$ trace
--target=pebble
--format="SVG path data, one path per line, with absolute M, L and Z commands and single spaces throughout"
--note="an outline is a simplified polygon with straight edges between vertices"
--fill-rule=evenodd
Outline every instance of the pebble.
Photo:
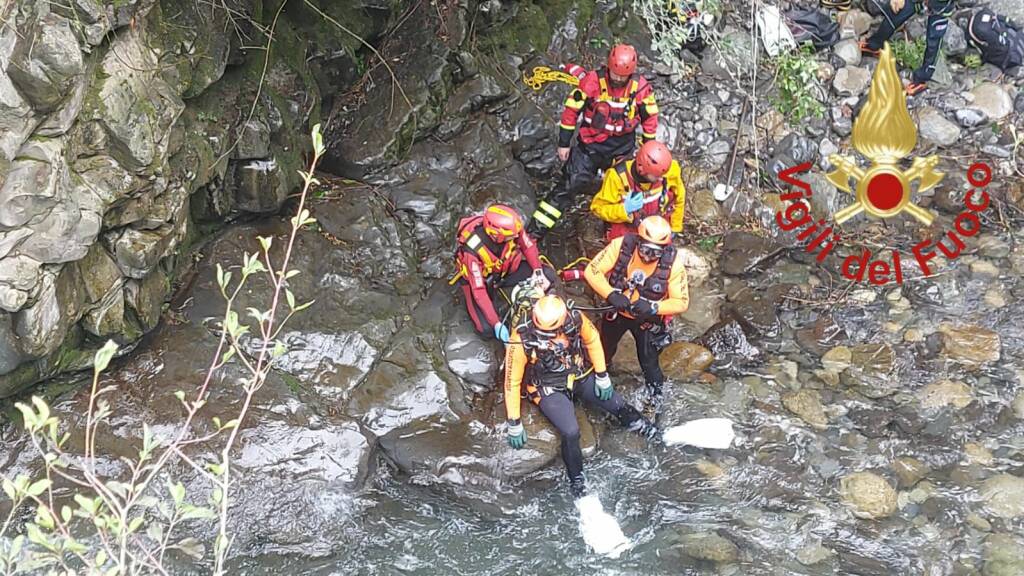
M 930 468 L 923 462 L 914 457 L 900 457 L 895 459 L 892 466 L 899 480 L 899 487 L 904 488 L 908 488 L 912 487 L 930 472 Z
M 1005 307 L 1007 304 L 1005 293 L 1001 286 L 993 286 L 986 291 L 984 297 L 984 302 L 990 307 L 994 309 L 999 309 Z
M 925 340 L 925 336 L 921 330 L 914 328 L 909 328 L 904 333 L 904 341 L 911 343 L 923 342 Z
M 980 279 L 989 279 L 999 277 L 1000 273 L 999 269 L 992 263 L 986 260 L 977 260 L 971 263 L 970 267 L 973 277 Z
M 949 358 L 960 362 L 969 367 L 977 367 L 986 362 L 994 362 L 1000 360 L 1001 338 L 996 332 L 979 326 L 969 325 L 954 325 L 947 322 L 940 324 L 938 330 L 941 335 L 942 349 L 945 355 Z
M 877 519 L 891 516 L 897 510 L 897 494 L 891 485 L 883 478 L 877 474 L 870 472 L 857 472 L 843 477 L 840 482 L 840 493 L 842 501 L 849 507 L 855 516 L 865 519 Z
M 969 463 L 978 464 L 982 466 L 990 466 L 994 464 L 994 457 L 991 451 L 979 443 L 969 442 L 964 445 L 964 451 Z
M 920 405 L 926 409 L 936 409 L 948 406 L 953 406 L 958 409 L 962 409 L 968 406 L 973 400 L 973 396 L 971 388 L 963 382 L 948 380 L 942 380 L 925 386 L 919 393 Z
M 986 114 L 981 109 L 970 107 L 965 108 L 960 108 L 954 113 L 960 125 L 966 128 L 972 128 L 986 123 L 988 119 Z
M 852 303 L 864 305 L 873 303 L 877 298 L 877 294 L 874 290 L 868 289 L 859 289 L 850 293 L 848 298 Z
M 1024 419 L 1024 390 L 1020 391 L 1012 403 L 1012 409 L 1015 416 L 1019 419 Z
M 991 523 L 977 513 L 972 512 L 966 516 L 965 521 L 977 530 L 985 532 L 989 532 L 993 529 Z
M 814 565 L 826 560 L 835 554 L 833 551 L 823 546 L 819 543 L 815 543 L 806 546 L 802 548 L 797 552 L 796 557 L 797 561 L 806 566 Z
M 982 485 L 980 493 L 989 511 L 1000 518 L 1009 519 L 1024 516 L 1024 478 L 1005 473 L 987 479 Z

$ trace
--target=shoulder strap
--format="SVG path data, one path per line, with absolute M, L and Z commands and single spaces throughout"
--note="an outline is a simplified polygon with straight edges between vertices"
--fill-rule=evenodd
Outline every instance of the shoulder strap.
M 609 275 L 609 283 L 616 289 L 622 289 L 626 274 L 627 269 L 638 241 L 638 235 L 630 233 L 623 236 L 618 257 Z

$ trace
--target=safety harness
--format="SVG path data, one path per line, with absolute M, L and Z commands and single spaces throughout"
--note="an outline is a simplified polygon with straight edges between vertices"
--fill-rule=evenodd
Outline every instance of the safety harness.
M 675 258 L 676 250 L 673 245 L 666 246 L 660 257 L 655 270 L 653 274 L 644 280 L 642 286 L 631 286 L 627 277 L 628 267 L 636 248 L 640 241 L 640 237 L 635 234 L 628 234 L 624 236 L 618 257 L 608 277 L 609 283 L 615 288 L 624 292 L 630 289 L 637 289 L 641 297 L 654 302 L 662 300 L 666 297 L 673 263 Z
M 608 83 L 608 73 L 606 68 L 601 68 L 598 72 L 600 93 L 596 99 L 588 99 L 583 112 L 583 122 L 592 129 L 606 132 L 611 136 L 619 136 L 633 131 L 638 123 L 635 100 L 640 88 L 639 78 L 632 74 L 629 79 L 629 89 L 624 97 L 616 97 L 611 95 Z
M 536 394 L 537 388 L 544 387 L 559 391 L 572 389 L 575 381 L 590 372 L 590 368 L 583 352 L 581 337 L 582 320 L 579 311 L 571 308 L 559 335 L 553 338 L 540 332 L 530 318 L 518 327 L 528 364 L 527 371 L 527 392 L 532 397 Z
M 657 187 L 653 186 L 647 191 L 640 189 L 632 170 L 627 165 L 627 161 L 620 161 L 613 166 L 621 182 L 625 183 L 630 192 L 638 192 L 644 194 L 644 215 L 660 214 L 668 219 L 674 210 L 673 196 L 667 184 L 667 179 L 663 177 Z M 656 209 L 652 210 L 648 208 L 648 204 L 657 203 Z M 657 189 L 657 194 L 648 194 Z M 635 162 L 630 166 L 635 166 Z
M 460 251 L 466 251 L 479 258 L 483 266 L 482 274 L 485 278 L 495 271 L 500 271 L 518 252 L 518 243 L 514 241 L 503 243 L 497 243 L 483 230 L 483 217 L 479 215 L 461 219 L 459 223 L 457 237 L 457 244 L 455 264 L 457 269 L 455 276 L 448 282 L 453 285 L 460 279 L 468 275 L 468 268 L 460 262 L 457 256 Z

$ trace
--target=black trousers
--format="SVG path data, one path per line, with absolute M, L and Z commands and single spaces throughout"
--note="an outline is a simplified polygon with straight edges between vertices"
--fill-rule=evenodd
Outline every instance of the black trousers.
M 622 336 L 628 331 L 632 334 L 636 344 L 637 355 L 646 383 L 655 392 L 660 392 L 665 377 L 660 366 L 660 350 L 655 341 L 664 335 L 659 331 L 666 329 L 662 323 L 643 322 L 617 314 L 613 320 L 609 320 L 607 316 L 603 317 L 600 329 L 601 339 L 606 360 L 610 364 L 616 352 Z
M 559 432 L 561 439 L 561 454 L 571 482 L 582 482 L 583 458 L 580 443 L 580 431 L 575 412 L 573 398 L 581 398 L 586 405 L 597 408 L 616 417 L 622 426 L 635 429 L 637 423 L 642 422 L 642 417 L 638 411 L 627 403 L 621 395 L 615 392 L 609 400 L 601 400 L 597 398 L 595 390 L 595 378 L 592 372 L 586 377 L 576 381 L 572 392 L 561 390 L 547 390 L 542 387 L 537 387 L 540 398 L 538 405 L 541 411 Z
M 529 229 L 532 236 L 541 238 L 553 227 L 581 193 L 591 195 L 596 192 L 600 185 L 597 179 L 598 170 L 607 170 L 618 157 L 632 157 L 636 147 L 636 133 L 631 133 L 626 135 L 611 138 L 599 143 L 585 144 L 577 138 L 576 143 L 571 149 L 569 158 L 563 165 L 559 181 L 547 196 L 539 205 L 531 220 Z
M 912 77 L 914 82 L 927 82 L 932 78 L 942 40 L 948 27 L 949 17 L 952 12 L 955 0 L 925 0 L 928 12 L 926 39 L 926 49 L 921 67 L 914 71 Z M 897 13 L 893 12 L 887 0 L 873 0 L 883 13 L 883 19 L 879 29 L 868 39 L 868 48 L 879 51 L 895 31 L 914 15 L 916 2 L 912 0 L 907 0 L 902 9 Z

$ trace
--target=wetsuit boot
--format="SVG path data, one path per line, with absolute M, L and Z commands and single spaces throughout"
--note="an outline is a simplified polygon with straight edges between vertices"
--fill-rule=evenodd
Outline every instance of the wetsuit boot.
M 574 499 L 578 499 L 583 497 L 587 494 L 585 479 L 581 476 L 574 478 L 570 478 L 570 491 Z
M 651 420 L 655 420 L 661 411 L 663 403 L 663 382 L 646 382 L 644 390 L 644 416 Z

